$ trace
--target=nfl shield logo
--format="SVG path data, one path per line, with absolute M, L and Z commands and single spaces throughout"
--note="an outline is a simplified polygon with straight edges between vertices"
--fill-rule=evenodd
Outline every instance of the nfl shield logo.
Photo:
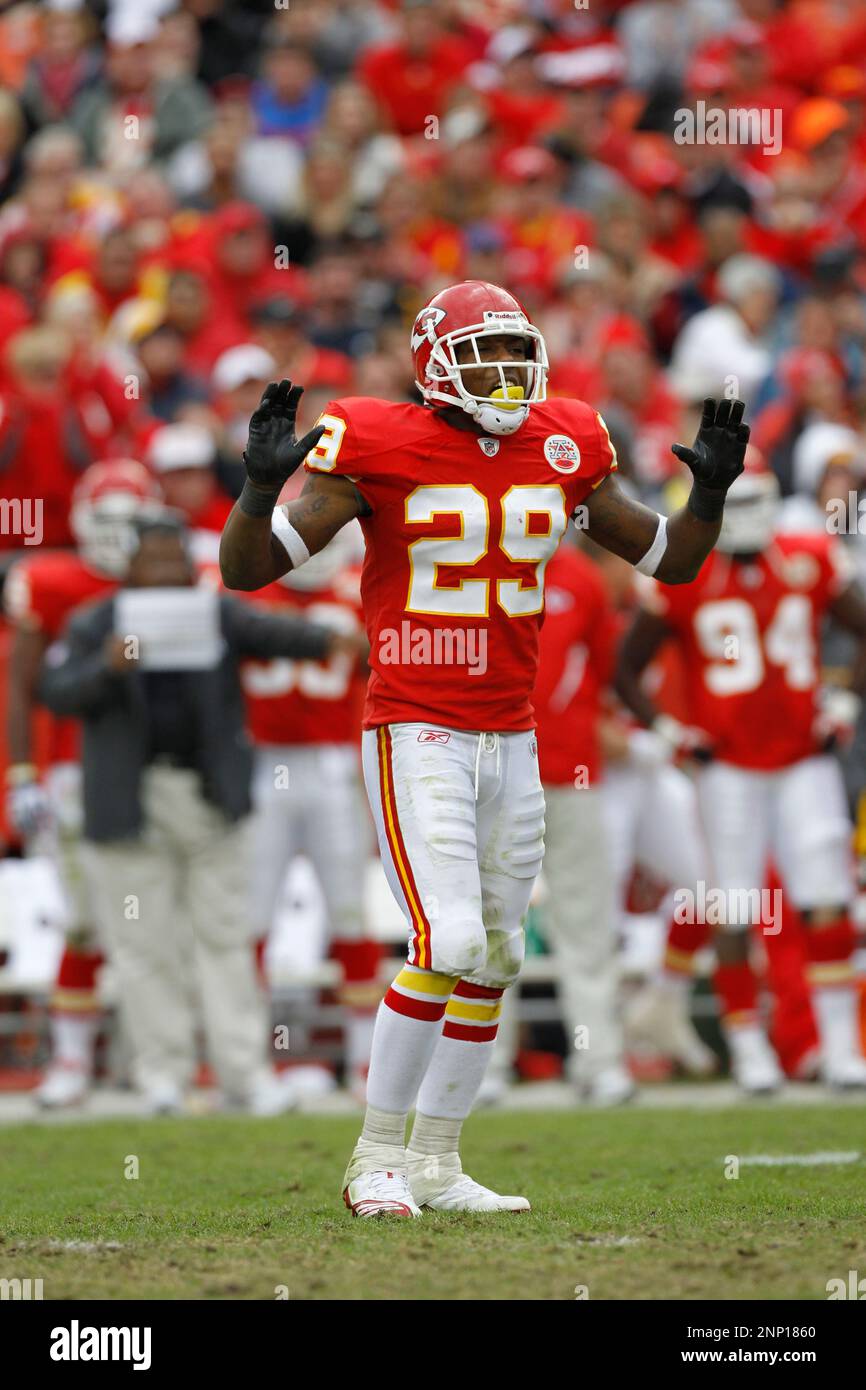
M 580 465 L 580 451 L 575 441 L 569 436 L 556 434 L 548 436 L 544 443 L 544 455 L 550 466 L 562 473 L 569 474 L 577 471 Z
M 477 442 L 483 453 L 488 457 L 492 457 L 496 455 L 499 449 L 500 440 L 488 437 L 480 437 Z

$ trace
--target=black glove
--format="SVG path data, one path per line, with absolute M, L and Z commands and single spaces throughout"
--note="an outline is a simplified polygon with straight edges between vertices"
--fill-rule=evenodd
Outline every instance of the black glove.
M 717 404 L 713 399 L 706 399 L 698 432 L 692 448 L 678 444 L 672 445 L 672 452 L 691 470 L 694 481 L 688 504 L 690 510 L 701 520 L 716 521 L 721 516 L 727 491 L 744 467 L 744 457 L 750 434 L 750 427 L 742 422 L 744 402 L 723 400 Z
M 316 426 L 301 440 L 295 439 L 295 424 L 298 404 L 304 389 L 284 379 L 279 384 L 271 383 L 266 387 L 258 408 L 251 417 L 247 445 L 243 457 L 247 478 L 239 502 L 241 509 L 250 516 L 269 515 L 285 482 L 298 468 L 309 451 L 314 448 L 326 430 L 326 426 Z

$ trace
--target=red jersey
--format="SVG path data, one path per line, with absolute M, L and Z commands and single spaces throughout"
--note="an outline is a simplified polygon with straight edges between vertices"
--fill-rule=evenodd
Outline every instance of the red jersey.
M 508 732 L 531 729 L 535 723 L 530 699 L 538 665 L 539 632 L 544 606 L 544 571 L 576 509 L 617 464 L 604 421 L 583 401 L 559 400 L 532 405 L 527 422 L 512 436 L 490 437 L 457 428 L 424 406 L 351 397 L 329 404 L 320 420 L 327 431 L 305 462 L 307 469 L 351 477 L 372 511 L 360 520 L 367 545 L 361 589 L 371 654 L 364 727 L 369 728 L 392 722 L 429 721 L 460 729 Z
M 717 551 L 711 553 L 695 582 L 670 588 L 651 581 L 646 605 L 672 627 L 683 652 L 690 720 L 714 736 L 717 758 L 747 768 L 774 771 L 818 752 L 814 729 L 820 668 L 820 625 L 828 607 L 850 581 L 850 573 L 839 543 L 826 534 L 778 535 L 754 563 L 737 562 Z
M 594 785 L 601 775 L 601 755 L 598 732 L 602 693 L 613 672 L 617 627 L 603 578 L 597 567 L 584 554 L 564 545 L 553 557 L 547 569 L 545 584 L 545 620 L 541 631 L 539 670 L 533 697 L 538 724 L 539 767 L 543 783 Z M 582 780 L 577 783 L 578 769 L 585 769 Z
M 356 662 L 346 653 L 337 653 L 323 661 L 276 658 L 266 661 L 245 661 L 241 668 L 241 681 L 246 699 L 247 726 L 256 744 L 357 744 L 359 737 L 364 684 Z M 275 582 L 254 595 L 255 599 L 346 633 L 361 631 L 362 622 L 357 571 L 343 571 L 327 587 L 306 592 Z
M 105 596 L 118 587 L 115 580 L 88 569 L 74 551 L 40 555 L 18 560 L 10 570 L 4 588 L 4 604 L 10 623 L 25 630 L 42 632 L 47 645 L 59 637 L 70 613 L 80 605 L 92 599 Z M 48 764 L 76 760 L 78 756 L 78 720 L 49 716 Z

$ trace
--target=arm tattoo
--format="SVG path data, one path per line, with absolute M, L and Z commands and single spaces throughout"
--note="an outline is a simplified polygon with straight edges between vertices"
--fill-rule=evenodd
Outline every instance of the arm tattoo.
M 658 525 L 658 516 L 653 510 L 633 499 L 621 490 L 614 479 L 606 478 L 591 495 L 588 501 L 590 537 L 607 549 L 634 564 L 644 556 L 654 540 Z

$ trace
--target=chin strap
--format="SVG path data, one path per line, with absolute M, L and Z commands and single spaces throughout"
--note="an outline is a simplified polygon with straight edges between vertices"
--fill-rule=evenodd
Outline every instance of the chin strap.
M 529 413 L 529 405 L 523 405 L 517 409 L 501 410 L 489 403 L 485 403 L 468 412 L 479 426 L 487 433 L 498 435 L 509 435 L 515 433 L 525 423 Z

